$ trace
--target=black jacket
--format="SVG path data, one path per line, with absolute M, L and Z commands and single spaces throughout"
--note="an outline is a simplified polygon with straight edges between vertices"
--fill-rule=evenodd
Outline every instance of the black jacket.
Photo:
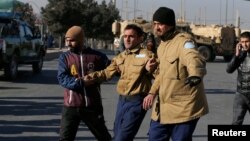
M 250 54 L 246 52 L 241 52 L 241 53 L 238 57 L 234 56 L 230 62 L 228 64 L 226 71 L 229 73 L 233 73 L 236 69 L 238 70 L 237 83 L 237 92 L 241 93 L 242 94 L 250 94 Z

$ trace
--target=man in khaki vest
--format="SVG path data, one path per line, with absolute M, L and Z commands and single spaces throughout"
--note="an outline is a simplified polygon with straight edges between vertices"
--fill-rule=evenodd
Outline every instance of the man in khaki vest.
M 153 77 L 152 73 L 155 71 L 152 68 L 156 66 L 155 61 L 155 57 L 154 53 L 146 49 L 141 47 L 142 37 L 143 32 L 141 28 L 134 24 L 128 24 L 124 29 L 124 42 L 125 50 L 113 58 L 111 63 L 106 69 L 88 74 L 89 80 L 93 79 L 98 82 L 108 81 L 113 77 L 118 74 L 120 75 L 117 85 L 116 90 L 119 95 L 117 107 L 116 115 L 114 123 L 114 134 L 113 141 L 133 141 L 146 114 L 147 110 L 143 109 L 142 106 L 144 99 L 148 94 L 151 87 Z M 152 96 L 150 96 L 149 100 L 152 100 Z
M 145 110 L 151 108 L 152 95 L 154 95 L 157 99 L 153 105 L 152 111 L 151 122 L 149 132 L 149 141 L 168 141 L 170 138 L 174 141 L 191 141 L 193 132 L 200 117 L 208 113 L 208 105 L 204 90 L 203 78 L 206 73 L 206 69 L 205 67 L 206 63 L 203 57 L 199 53 L 191 37 L 183 33 L 180 33 L 176 31 L 175 15 L 173 10 L 166 7 L 161 7 L 153 14 L 154 33 L 162 40 L 158 48 L 157 53 L 159 61 L 159 73 L 156 78 L 147 97 L 145 97 L 143 106 Z

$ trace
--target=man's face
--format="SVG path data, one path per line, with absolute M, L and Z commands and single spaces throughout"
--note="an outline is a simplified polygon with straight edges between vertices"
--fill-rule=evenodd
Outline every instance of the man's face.
M 152 51 L 152 50 L 154 46 L 152 41 L 148 41 L 146 45 L 148 50 Z
M 240 39 L 240 43 L 243 49 L 243 50 L 250 51 L 250 38 L 241 37 Z
M 65 44 L 67 47 L 74 48 L 78 47 L 78 43 L 75 39 L 68 37 L 66 38 L 65 39 Z
M 124 44 L 126 49 L 132 49 L 141 42 L 141 38 L 139 37 L 138 36 L 136 32 L 137 31 L 135 31 L 132 29 L 128 29 L 124 31 Z
M 153 23 L 153 27 L 155 35 L 158 37 L 160 37 L 164 35 L 169 29 L 170 31 L 171 26 L 169 26 L 165 24 L 159 23 L 161 22 L 154 21 Z

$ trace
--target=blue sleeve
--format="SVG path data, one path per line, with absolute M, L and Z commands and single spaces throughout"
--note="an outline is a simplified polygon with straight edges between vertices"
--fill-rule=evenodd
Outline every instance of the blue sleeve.
M 59 56 L 58 72 L 57 77 L 59 84 L 63 87 L 74 91 L 78 91 L 78 92 L 82 91 L 83 85 L 83 81 L 79 80 L 77 80 L 72 74 L 71 76 L 70 70 L 71 69 L 67 67 L 66 57 L 66 53 L 64 53 Z

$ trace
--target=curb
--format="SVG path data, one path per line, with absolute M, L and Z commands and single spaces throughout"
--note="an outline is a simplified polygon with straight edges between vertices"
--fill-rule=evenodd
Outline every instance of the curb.
M 61 53 L 66 51 L 68 49 L 62 48 L 64 49 L 54 48 L 52 49 L 48 49 L 45 56 L 44 55 L 44 60 L 47 61 L 52 60 L 56 58 L 58 58 Z
M 58 58 L 61 53 L 67 51 L 67 48 L 61 48 L 63 49 L 57 48 L 51 48 L 53 49 L 48 49 L 44 58 L 45 61 L 54 60 L 52 59 Z M 101 52 L 106 54 L 107 55 L 113 55 L 115 54 L 114 51 L 110 50 L 102 49 L 95 49 Z

